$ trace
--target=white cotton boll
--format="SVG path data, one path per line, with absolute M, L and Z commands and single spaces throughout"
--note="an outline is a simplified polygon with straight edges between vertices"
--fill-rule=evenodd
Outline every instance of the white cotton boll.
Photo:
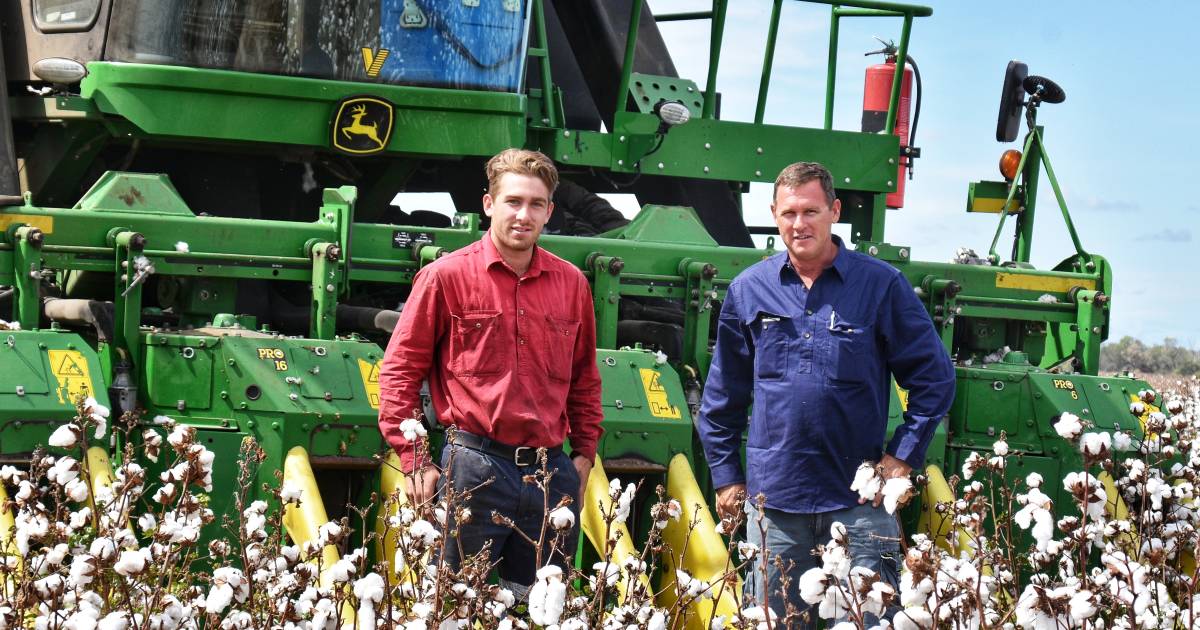
M 1112 435 L 1112 447 L 1114 451 L 1124 452 L 1134 450 L 1135 447 L 1131 436 L 1127 433 L 1118 431 Z
M 68 498 L 72 501 L 79 503 L 86 501 L 89 495 L 89 491 L 87 483 L 80 479 L 72 479 L 66 486 L 64 490 Z
M 174 246 L 176 252 L 181 253 L 189 253 L 190 251 L 189 244 L 184 241 L 177 241 Z
M 665 613 L 661 610 L 655 609 L 646 625 L 647 630 L 666 630 L 667 626 L 667 619 Z
M 562 580 L 562 571 L 558 566 L 549 565 L 537 571 L 537 578 L 529 593 L 528 611 L 531 621 L 538 625 L 549 626 L 558 623 L 565 605 L 566 587 Z
M 1059 436 L 1065 439 L 1073 440 L 1079 435 L 1083 428 L 1079 417 L 1069 412 L 1064 412 L 1059 416 L 1059 420 L 1054 425 L 1055 430 Z
M 823 571 L 843 580 L 849 573 L 851 568 L 851 561 L 845 546 L 838 544 L 830 544 L 825 547 L 821 555 Z
M 602 581 L 605 587 L 611 587 L 615 585 L 620 576 L 620 570 L 615 564 L 608 562 L 598 562 L 592 565 L 592 569 L 598 574 L 588 580 L 592 583 L 593 590 L 597 590 L 597 585 Z
M 717 615 L 713 617 L 710 625 L 709 630 L 725 630 L 726 624 L 727 619 L 725 615 Z
M 799 593 L 801 598 L 807 603 L 811 605 L 817 604 L 824 598 L 824 594 L 831 580 L 829 575 L 822 569 L 817 566 L 808 570 L 801 575 L 799 583 Z
M 48 439 L 48 444 L 53 447 L 68 449 L 74 447 L 78 440 L 78 429 L 74 423 L 68 423 L 58 427 L 51 435 Z
M 302 487 L 289 480 L 285 480 L 281 486 L 280 495 L 281 500 L 285 503 L 292 502 L 300 502 L 303 490 Z
M 1110 434 L 1105 431 L 1100 433 L 1088 433 L 1083 435 L 1080 442 L 1080 452 L 1087 456 L 1099 456 L 1107 453 L 1112 445 L 1112 439 Z
M 874 463 L 869 461 L 864 461 L 857 469 L 854 478 L 850 487 L 851 491 L 857 492 L 860 498 L 870 501 L 875 499 L 881 489 L 883 482 Z
M 855 630 L 859 627 L 855 623 L 848 621 L 843 621 L 837 623 L 832 626 L 831 630 Z
M 114 570 L 119 574 L 128 577 L 138 575 L 144 571 L 146 564 L 146 556 L 141 550 L 135 551 L 124 550 L 121 554 L 114 566 Z
M 233 588 L 228 584 L 222 583 L 213 585 L 208 594 L 204 604 L 205 611 L 209 614 L 219 614 L 230 604 L 233 594 Z
M 412 442 L 416 441 L 419 437 L 423 437 L 427 436 L 427 431 L 424 425 L 421 421 L 414 418 L 409 418 L 401 422 L 399 428 L 405 440 Z
M 628 519 L 632 503 L 636 490 L 635 484 L 628 484 L 616 500 L 616 509 L 615 516 L 616 522 L 624 522 Z
M 682 507 L 679 501 L 675 499 L 670 499 L 667 503 L 667 513 L 670 518 L 677 521 L 682 515 Z
M 77 479 L 79 475 L 79 467 L 76 461 L 70 457 L 62 457 L 57 459 L 47 472 L 47 478 L 52 482 L 60 486 L 64 486 L 71 481 Z
M 833 619 L 844 616 L 849 612 L 851 605 L 846 593 L 842 589 L 836 588 L 831 588 L 826 591 L 824 597 L 818 605 L 818 616 L 824 619 Z
M 1008 443 L 1004 440 L 998 440 L 993 443 L 993 451 L 996 456 L 1003 457 L 1007 456 L 1009 453 L 1009 447 Z
M 97 630 L 127 630 L 129 623 L 127 613 L 115 612 L 108 614 L 99 621 L 97 626 Z
M 420 519 L 411 524 L 408 529 L 408 535 L 427 546 L 433 545 L 440 537 L 440 533 L 427 521 Z
M 898 507 L 901 500 L 905 499 L 910 493 L 913 487 L 909 477 L 895 477 L 887 480 L 882 489 L 883 497 L 883 504 L 888 514 L 894 514 Z
M 892 623 L 895 630 L 928 630 L 934 626 L 934 621 L 931 613 L 923 608 L 907 608 L 896 613 Z
M 964 461 L 962 468 L 962 475 L 964 480 L 970 480 L 978 469 L 984 466 L 986 462 L 983 456 L 973 450 Z
M 551 526 L 557 530 L 566 530 L 575 526 L 575 517 L 572 511 L 566 506 L 560 506 L 551 511 L 548 516 Z
M 111 538 L 103 537 L 98 537 L 92 541 L 89 550 L 90 554 L 100 559 L 105 561 L 114 557 L 117 551 L 115 543 Z
M 89 554 L 82 554 L 74 557 L 72 561 L 69 573 L 69 582 L 76 588 L 83 588 L 90 584 L 94 580 L 97 567 L 95 558 Z
M 745 541 L 738 541 L 737 546 L 738 553 L 741 558 L 746 561 L 753 560 L 758 554 L 760 550 L 758 546 L 752 543 Z
M 137 522 L 142 531 L 148 533 L 156 527 L 156 517 L 151 513 L 146 513 L 139 517 Z

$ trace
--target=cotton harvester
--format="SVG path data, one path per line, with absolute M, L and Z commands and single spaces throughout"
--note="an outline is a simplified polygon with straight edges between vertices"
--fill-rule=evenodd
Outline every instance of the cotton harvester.
M 443 254 L 479 239 L 487 225 L 478 212 L 485 158 L 511 145 L 539 149 L 556 160 L 565 180 L 544 246 L 583 270 L 593 285 L 606 431 L 599 456 L 608 475 L 665 484 L 673 494 L 701 497 L 711 489 L 692 423 L 711 356 L 713 322 L 731 278 L 772 251 L 754 248 L 751 236 L 775 229 L 745 226 L 740 200 L 751 182 L 771 182 L 783 166 L 801 160 L 822 161 L 833 173 L 855 248 L 899 268 L 924 302 L 958 370 L 957 400 L 930 451 L 931 497 L 946 491 L 942 474 L 1005 433 L 1023 469 L 1054 478 L 1079 458 L 1056 435 L 1048 419 L 1068 410 L 1105 428 L 1131 423 L 1129 400 L 1143 382 L 1098 376 L 1100 343 L 1107 337 L 1113 275 L 1107 260 L 1081 247 L 1047 157 L 1036 118 L 1040 105 L 1064 100 L 1063 90 L 1014 61 L 1006 73 L 996 139 L 1011 143 L 1026 122 L 1025 146 L 1004 156 L 1004 180 L 971 183 L 967 211 L 993 213 L 1001 220 L 989 255 L 967 264 L 918 262 L 910 248 L 884 241 L 887 210 L 902 205 L 906 171 L 919 155 L 909 129 L 915 65 L 907 62 L 913 19 L 933 13 L 926 7 L 868 0 L 832 3 L 824 124 L 813 129 L 763 123 L 783 0 L 773 0 L 754 121 L 723 120 L 717 79 L 729 0 L 713 0 L 711 11 L 654 15 L 642 0 L 21 0 L 4 3 L 0 97 L 0 315 L 18 325 L 0 332 L 0 459 L 19 464 L 75 411 L 75 398 L 90 395 L 118 412 L 139 409 L 190 425 L 223 462 L 235 458 L 243 438 L 252 436 L 268 453 L 258 481 L 276 483 L 275 470 L 316 483 L 327 515 L 338 516 L 380 488 L 382 442 L 376 426 L 381 351 L 416 271 Z M 867 74 L 862 130 L 835 130 L 832 125 L 839 25 L 844 18 L 881 20 L 900 27 L 898 42 Z M 1074 253 L 1051 270 L 1029 264 L 1038 186 L 1045 179 L 1052 187 L 1073 240 Z M 712 26 L 705 83 L 678 76 L 658 24 L 703 19 Z M 459 212 L 452 217 L 392 203 L 398 192 L 448 192 Z M 612 218 L 598 193 L 635 194 L 643 209 L 631 222 Z M 211 501 L 218 514 L 229 508 L 236 469 L 218 466 Z M 1011 256 L 996 251 L 1006 217 L 1016 222 Z M 904 392 L 896 390 L 890 413 L 894 425 L 904 413 Z M 635 539 L 649 525 L 643 513 L 631 524 Z

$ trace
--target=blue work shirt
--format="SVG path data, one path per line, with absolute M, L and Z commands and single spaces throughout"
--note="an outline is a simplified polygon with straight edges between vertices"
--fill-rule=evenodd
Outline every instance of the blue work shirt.
M 938 423 L 951 407 L 955 389 L 954 368 L 924 306 L 900 272 L 886 263 L 845 248 L 840 238 L 833 236 L 839 250 L 831 266 L 807 289 L 793 268 L 785 251 L 749 267 L 732 281 L 720 314 L 715 350 L 697 423 L 715 487 L 747 482 L 747 497 L 765 494 L 767 507 L 791 513 L 820 513 L 857 505 L 858 496 L 850 488 L 856 468 L 865 460 L 879 461 L 883 451 L 890 395 L 889 371 L 908 393 L 908 408 L 886 451 L 919 470 Z M 745 472 L 740 461 L 741 438 L 748 425 Z

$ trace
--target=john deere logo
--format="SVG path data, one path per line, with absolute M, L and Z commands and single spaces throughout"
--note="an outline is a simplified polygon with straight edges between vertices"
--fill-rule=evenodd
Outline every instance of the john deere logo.
M 359 155 L 373 154 L 383 151 L 389 142 L 393 124 L 393 107 L 391 103 L 377 97 L 360 96 L 343 99 L 338 105 L 332 126 L 332 147 L 348 154 Z

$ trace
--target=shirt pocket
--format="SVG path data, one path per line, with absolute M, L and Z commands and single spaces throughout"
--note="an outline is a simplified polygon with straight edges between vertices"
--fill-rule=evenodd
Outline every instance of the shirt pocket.
M 791 318 L 766 312 L 759 312 L 754 323 L 759 332 L 755 347 L 754 365 L 756 378 L 763 380 L 777 380 L 787 374 L 791 341 L 795 336 L 794 322 Z
M 546 316 L 545 341 L 543 351 L 547 377 L 552 380 L 561 381 L 569 381 L 572 375 L 575 343 L 580 329 L 580 320 L 576 319 Z
M 861 383 L 870 379 L 878 367 L 875 355 L 874 330 L 872 326 L 862 325 L 841 319 L 837 326 L 828 330 L 830 349 L 830 375 L 833 380 L 848 383 Z
M 452 315 L 451 340 L 449 350 L 448 369 L 457 376 L 488 376 L 500 373 L 503 369 L 506 353 L 501 322 L 500 311 L 496 310 L 463 311 L 460 315 Z

